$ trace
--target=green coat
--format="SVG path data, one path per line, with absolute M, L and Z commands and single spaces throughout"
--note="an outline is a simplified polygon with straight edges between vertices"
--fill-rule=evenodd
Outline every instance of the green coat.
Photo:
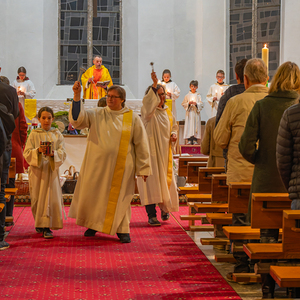
M 276 163 L 276 145 L 278 129 L 283 112 L 289 107 L 299 102 L 299 94 L 294 91 L 278 91 L 270 94 L 263 99 L 256 102 L 247 120 L 245 129 L 239 144 L 239 149 L 242 155 L 246 160 L 255 165 L 253 174 L 248 213 L 248 221 L 250 224 L 251 216 L 251 199 L 252 193 L 283 193 L 287 192 L 281 180 Z

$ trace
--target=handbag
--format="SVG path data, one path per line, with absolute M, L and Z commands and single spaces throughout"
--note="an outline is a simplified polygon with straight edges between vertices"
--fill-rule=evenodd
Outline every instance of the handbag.
M 64 183 L 62 187 L 62 193 L 65 194 L 73 194 L 76 186 L 77 181 L 79 174 L 79 172 L 77 172 L 74 166 L 70 166 L 69 169 L 64 172 L 64 176 L 66 177 L 66 181 Z

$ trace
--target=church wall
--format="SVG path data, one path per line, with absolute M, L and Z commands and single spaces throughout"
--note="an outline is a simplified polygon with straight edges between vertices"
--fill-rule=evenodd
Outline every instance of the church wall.
M 57 23 L 57 0 L 1 0 L 0 9 L 0 25 L 1 29 L 0 38 L 0 59 L 2 63 L 2 70 L 1 75 L 7 76 L 11 82 L 17 77 L 17 70 L 20 66 L 24 66 L 27 71 L 27 75 L 34 84 L 37 91 L 37 97 L 42 98 L 48 93 L 52 86 L 57 83 Z
M 123 73 L 123 81 L 130 89 L 137 98 L 142 98 L 146 88 L 151 82 L 150 74 L 151 70 L 149 63 L 153 61 L 155 70 L 160 80 L 163 69 L 171 69 L 173 81 L 181 88 L 181 96 L 176 101 L 178 120 L 185 119 L 185 112 L 181 105 L 185 94 L 189 92 L 189 82 L 194 79 L 199 81 L 199 91 L 204 102 L 209 86 L 216 81 L 215 74 L 218 69 L 226 70 L 226 38 L 226 1 L 220 0 L 195 0 L 185 1 L 183 6 L 181 0 L 174 0 L 160 1 L 156 0 L 148 1 L 128 0 L 123 2 L 123 63 L 122 67 Z M 207 120 L 210 116 L 211 111 L 209 106 L 206 102 L 202 115 L 202 120 Z

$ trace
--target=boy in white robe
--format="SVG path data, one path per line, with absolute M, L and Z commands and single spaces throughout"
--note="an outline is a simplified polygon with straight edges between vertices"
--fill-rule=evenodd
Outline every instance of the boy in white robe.
M 201 97 L 199 93 L 197 93 L 198 83 L 197 79 L 190 82 L 190 91 L 185 97 L 182 103 L 182 105 L 186 111 L 185 123 L 184 128 L 184 139 L 186 139 L 189 146 L 193 144 L 198 145 L 197 139 L 201 139 L 201 117 L 200 112 L 203 107 L 203 102 L 201 101 Z
M 208 93 L 206 97 L 207 102 L 210 104 L 211 108 L 211 117 L 217 116 L 216 115 L 217 111 L 220 98 L 221 98 L 226 90 L 226 89 L 230 86 L 224 83 L 225 76 L 225 72 L 222 70 L 218 70 L 216 74 L 216 76 L 217 82 L 212 85 L 209 89 Z
M 166 96 L 163 86 L 157 84 L 158 80 L 154 71 L 151 75 L 153 81 L 153 85 L 149 87 L 143 99 L 143 105 L 141 109 L 141 116 L 147 132 L 150 150 L 150 157 L 152 174 L 148 177 L 145 183 L 139 177 L 137 182 L 142 205 L 145 205 L 148 216 L 148 224 L 152 226 L 159 226 L 161 225 L 156 216 L 156 204 L 158 204 L 161 210 L 161 218 L 164 222 L 169 219 L 169 212 L 178 211 L 179 207 L 178 193 L 173 170 L 173 160 L 171 148 L 171 143 L 176 141 L 178 127 L 175 119 L 172 113 L 164 103 Z
M 97 231 L 112 235 L 116 234 L 122 243 L 131 243 L 129 226 L 131 215 L 131 201 L 133 197 L 135 188 L 135 175 L 140 176 L 145 180 L 150 173 L 149 149 L 146 132 L 139 116 L 131 111 L 124 105 L 126 94 L 125 90 L 118 86 L 112 86 L 108 89 L 107 106 L 93 109 L 85 110 L 80 98 L 81 87 L 79 82 L 74 83 L 74 100 L 70 109 L 69 118 L 72 125 L 77 129 L 89 128 L 89 134 L 87 142 L 87 147 L 69 213 L 69 217 L 76 218 L 76 224 L 88 228 L 85 232 L 84 236 L 95 236 Z

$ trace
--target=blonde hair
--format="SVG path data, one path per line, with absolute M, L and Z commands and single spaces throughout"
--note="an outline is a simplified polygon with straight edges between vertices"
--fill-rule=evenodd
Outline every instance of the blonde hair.
M 300 94 L 300 72 L 299 68 L 297 64 L 289 61 L 287 61 L 278 67 L 277 71 L 272 80 L 271 85 L 268 92 L 270 95 L 270 93 L 275 92 L 279 90 L 284 91 L 296 91 Z
M 248 60 L 245 66 L 244 71 L 244 75 L 246 75 L 247 76 L 249 81 L 252 83 L 256 84 L 257 83 L 262 83 L 266 82 L 268 78 L 267 67 L 263 60 L 258 58 L 254 58 L 249 60 Z

